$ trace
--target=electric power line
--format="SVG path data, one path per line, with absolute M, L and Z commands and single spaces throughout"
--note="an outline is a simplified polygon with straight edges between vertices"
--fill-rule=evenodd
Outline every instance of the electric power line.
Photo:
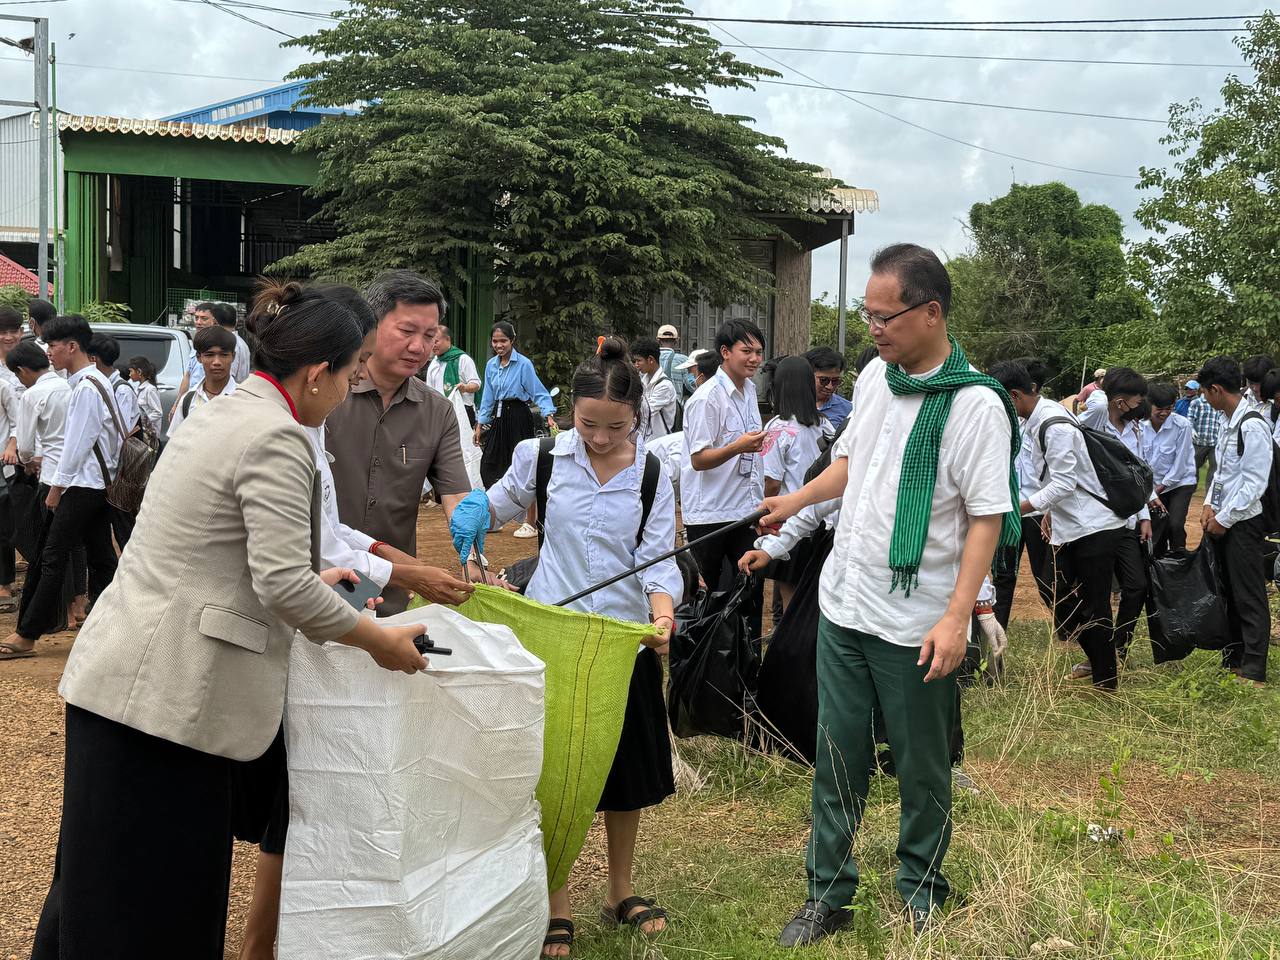
M 202 0 L 203 4 L 221 11 L 246 22 L 290 39 L 297 39 L 297 37 L 268 24 L 250 17 L 214 0 Z
M 981 55 L 965 55 L 891 51 L 842 49 L 761 45 L 751 49 L 764 50 L 890 57 L 1036 63 L 1112 65 L 1133 66 L 1217 68 L 1231 69 L 1250 65 L 1225 63 L 1087 59 L 1079 58 L 1048 58 Z M 746 48 L 745 44 L 722 44 L 728 48 Z
M 91 69 L 199 79 L 207 79 L 278 84 L 282 82 L 280 78 L 263 78 L 221 75 L 214 75 L 177 71 L 169 71 L 141 68 L 134 68 L 111 65 L 72 62 L 59 59 L 57 62 L 58 66 L 65 67 Z M 24 63 L 28 62 L 25 58 L 0 56 L 0 61 L 20 62 Z
M 833 89 L 821 81 L 762 51 L 744 42 L 723 26 L 716 27 L 736 42 L 743 45 L 783 68 L 871 111 L 922 131 L 963 146 L 1009 159 L 1064 171 L 1119 179 L 1138 180 L 1136 175 L 1115 173 L 1077 168 L 1013 154 L 980 145 L 922 125 L 865 102 L 847 93 Z
M 1148 118 L 1012 105 L 995 103 L 929 97 L 834 87 L 819 83 L 805 84 L 778 80 L 760 79 L 753 82 L 809 89 L 819 89 L 833 92 L 956 105 L 1069 116 L 1160 124 L 1166 123 L 1166 119 Z
M 784 26 L 803 26 L 854 29 L 957 32 L 1030 33 L 1075 33 L 1098 34 L 1129 33 L 1238 33 L 1243 27 L 1154 27 L 1144 28 L 1128 27 L 1032 26 L 1028 24 L 1137 23 L 1154 23 L 1217 20 L 1248 20 L 1258 16 L 1183 18 L 1157 18 L 1116 20 L 1042 21 L 875 21 L 718 17 L 684 14 L 638 14 L 621 11 L 605 11 L 611 15 L 625 17 L 644 16 L 667 20 L 712 23 L 730 23 Z

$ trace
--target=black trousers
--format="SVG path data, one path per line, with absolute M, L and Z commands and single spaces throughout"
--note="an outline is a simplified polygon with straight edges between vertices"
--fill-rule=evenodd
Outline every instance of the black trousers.
M 36 933 L 32 960 L 134 960 L 139 957 L 181 956 L 193 960 L 222 960 L 232 859 L 232 770 L 235 762 L 154 737 L 67 704 L 63 809 L 55 874 Z
M 1206 462 L 1209 464 L 1209 470 L 1205 480 L 1207 484 L 1211 482 L 1213 473 L 1216 468 L 1216 449 L 1214 445 L 1197 445 L 1194 446 L 1197 473 L 1201 470 Z
M 1120 589 L 1120 599 L 1116 617 L 1114 646 L 1121 660 L 1127 658 L 1138 618 L 1147 602 L 1148 590 L 1148 573 L 1144 553 L 1145 549 L 1136 530 L 1122 530 L 1115 552 L 1114 573 Z
M 710 591 L 729 589 L 736 577 L 738 560 L 746 553 L 754 549 L 756 534 L 751 527 L 742 527 L 727 534 L 713 538 L 709 542 L 690 551 L 698 565 L 702 577 Z M 754 639 L 761 636 L 762 624 L 763 579 L 756 578 L 754 589 L 754 612 L 749 623 Z M 708 524 L 686 525 L 686 537 L 692 542 L 730 524 Z
M 1113 560 L 1125 531 L 1117 529 L 1099 532 L 1058 547 L 1055 552 L 1057 576 L 1057 611 L 1055 619 L 1063 631 L 1079 643 L 1090 663 L 1093 684 L 1114 689 L 1116 685 L 1117 665 L 1111 602 Z
M 1160 498 L 1168 511 L 1163 515 L 1152 517 L 1153 541 L 1153 550 L 1156 557 L 1164 556 L 1171 552 L 1178 552 L 1186 550 L 1186 525 L 1188 510 L 1197 485 L 1193 484 L 1160 493 Z
M 1223 652 L 1223 663 L 1227 668 L 1239 671 L 1242 676 L 1262 682 L 1266 681 L 1266 669 L 1270 631 L 1270 615 L 1265 578 L 1258 560 L 1264 548 L 1265 523 L 1260 516 L 1233 524 L 1222 537 L 1209 537 L 1217 561 L 1224 590 L 1230 640 Z
M 996 595 L 994 610 L 997 620 L 1004 629 L 1008 627 L 1021 561 L 1022 551 L 1026 550 L 1039 595 L 1046 608 L 1052 613 L 1054 609 L 1054 580 L 1052 548 L 1040 532 L 1040 517 L 1022 517 L 1022 539 L 1016 548 L 1003 548 L 993 579 Z
M 58 507 L 47 516 L 41 538 L 38 569 L 30 565 L 20 604 L 17 631 L 24 639 L 35 640 L 55 629 L 61 618 L 63 579 L 77 545 L 83 545 L 88 569 L 88 596 L 92 603 L 111 581 L 115 574 L 117 558 L 112 541 L 110 511 L 104 490 L 72 487 L 64 491 Z
M 14 545 L 15 519 L 9 483 L 6 479 L 0 476 L 0 585 L 7 586 L 13 584 L 16 578 L 16 553 Z

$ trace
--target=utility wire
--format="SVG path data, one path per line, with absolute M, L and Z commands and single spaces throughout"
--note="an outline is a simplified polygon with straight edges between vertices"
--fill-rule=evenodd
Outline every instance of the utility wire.
M 966 106 L 1101 119 L 1117 120 L 1158 124 L 1166 124 L 1166 119 L 1149 118 L 1104 114 L 973 101 L 938 98 L 834 87 L 819 83 L 805 84 L 778 80 L 760 79 L 753 82 L 809 89 L 820 89 L 832 92 Z
M 169 71 L 141 68 L 134 68 L 111 65 L 72 62 L 59 59 L 57 62 L 59 66 L 66 67 L 125 72 L 198 79 L 207 79 L 279 84 L 283 81 L 279 78 L 262 78 L 192 73 L 188 71 Z M 6 61 L 28 63 L 25 58 L 0 56 L 0 61 Z
M 1138 180 L 1136 175 L 1106 172 L 1072 167 L 1009 153 L 980 145 L 919 124 L 863 101 L 845 92 L 833 89 L 819 80 L 748 44 L 722 26 L 716 27 L 736 42 L 745 46 L 781 67 L 871 111 L 922 131 L 960 145 L 1009 159 L 1064 171 L 1119 179 Z
M 205 5 L 221 11 L 246 22 L 290 39 L 297 39 L 297 37 L 268 24 L 250 17 L 214 0 L 202 0 Z
M 1238 33 L 1244 27 L 1113 27 L 995 25 L 1000 24 L 1109 23 L 1146 23 L 1175 22 L 1179 20 L 1202 20 L 1251 19 L 1252 17 L 1172 18 L 1137 19 L 1120 21 L 1024 21 L 916 22 L 828 20 L 758 18 L 715 17 L 686 14 L 638 14 L 621 11 L 605 11 L 611 15 L 625 17 L 646 16 L 661 19 L 709 23 L 729 23 L 786 26 L 801 26 L 877 30 L 1016 33 L 1075 33 L 1098 34 L 1131 33 Z
M 890 57 L 1036 63 L 1113 65 L 1167 67 L 1222 68 L 1230 69 L 1244 67 L 1248 64 L 1125 60 L 1110 60 L 1071 58 L 1049 58 L 942 54 L 894 51 L 840 49 L 761 45 L 751 49 L 781 51 Z M 746 48 L 744 44 L 722 44 L 728 48 Z
M 315 11 L 308 11 L 249 2 L 245 0 L 220 0 L 220 5 L 224 7 L 253 10 L 314 19 L 319 20 L 338 20 L 333 14 Z M 208 0 L 176 0 L 180 2 L 203 4 Z

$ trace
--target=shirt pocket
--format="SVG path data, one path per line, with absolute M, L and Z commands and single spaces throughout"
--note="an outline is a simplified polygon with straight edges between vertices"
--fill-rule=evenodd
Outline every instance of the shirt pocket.
M 423 446 L 410 446 L 406 445 L 403 449 L 403 462 L 408 464 L 419 463 L 432 459 L 435 448 Z

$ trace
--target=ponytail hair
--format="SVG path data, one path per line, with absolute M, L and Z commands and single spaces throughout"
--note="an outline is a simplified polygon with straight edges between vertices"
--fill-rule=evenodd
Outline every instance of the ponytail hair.
M 516 331 L 513 325 L 506 321 L 496 321 L 492 328 L 491 334 L 501 332 L 503 336 L 510 340 L 514 343 L 517 339 Z
M 256 293 L 246 329 L 254 336 L 253 367 L 282 381 L 304 367 L 322 363 L 335 370 L 347 364 L 357 353 L 364 339 L 364 333 L 356 316 L 347 305 L 293 281 L 262 280 Z
M 588 399 L 603 400 L 628 404 L 635 411 L 638 423 L 644 392 L 644 387 L 641 374 L 631 361 L 626 343 L 616 336 L 607 336 L 602 339 L 596 353 L 580 364 L 575 371 L 572 380 L 573 400 Z

